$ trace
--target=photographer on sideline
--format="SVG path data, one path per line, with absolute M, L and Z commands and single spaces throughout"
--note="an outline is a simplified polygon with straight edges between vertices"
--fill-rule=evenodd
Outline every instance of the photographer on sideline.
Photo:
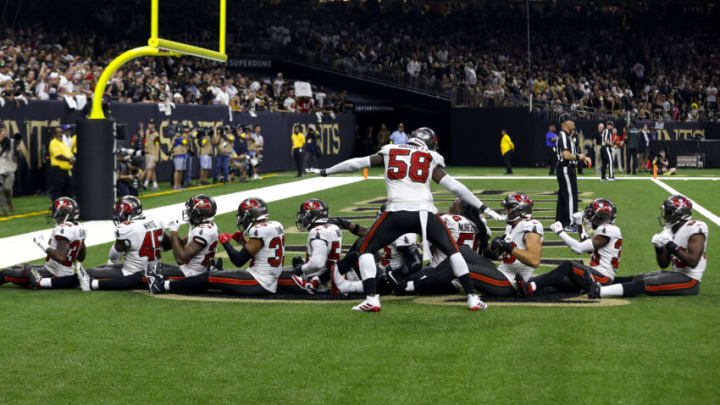
M 192 187 L 192 167 L 193 159 L 197 154 L 197 146 L 196 141 L 197 133 L 197 129 L 190 129 L 187 125 L 184 129 L 188 140 L 188 157 L 186 161 L 184 176 L 183 181 L 183 187 Z
M 200 185 L 206 185 L 208 184 L 207 180 L 209 176 L 212 166 L 213 145 L 211 132 L 212 130 L 204 128 L 199 128 L 196 134 L 200 164 Z
M 17 142 L 21 141 L 21 136 L 19 133 L 10 138 L 7 129 L 3 127 L 0 130 L 0 216 L 4 216 L 8 215 L 8 211 L 12 212 L 14 209 L 12 202 L 13 189 L 15 172 L 17 170 L 16 155 Z
M 47 176 L 49 198 L 53 201 L 62 196 L 74 196 L 74 187 L 71 172 L 76 159 L 69 146 L 63 141 L 64 135 L 61 127 L 54 128 L 54 138 L 49 142 L 48 150 L 50 157 L 50 166 Z
M 254 141 L 254 149 L 255 153 L 253 158 L 251 160 L 251 164 L 253 168 L 253 173 L 252 180 L 258 180 L 261 178 L 258 174 L 258 167 L 261 162 L 263 157 L 264 139 L 261 133 L 261 126 L 255 126 L 255 131 L 251 135 Z
M 160 138 L 159 134 L 155 128 L 154 120 L 150 119 L 148 123 L 148 128 L 145 130 L 142 122 L 139 123 L 139 128 L 138 132 L 141 137 L 145 152 L 145 170 L 142 175 L 142 179 L 144 179 L 143 187 L 147 190 L 150 180 L 152 180 L 152 190 L 158 190 L 157 177 L 155 170 L 156 165 L 159 160 L 160 150 Z
M 186 166 L 186 161 L 188 158 L 188 145 L 190 141 L 189 136 L 189 129 L 184 127 L 181 131 L 177 131 L 173 140 L 173 144 L 172 148 L 173 156 L 174 173 L 173 178 L 173 190 L 181 190 L 182 188 L 181 184 Z
M 130 156 L 122 155 L 117 155 L 117 167 L 116 180 L 117 197 L 119 198 L 128 195 L 138 196 L 138 190 L 139 180 L 136 176 L 139 169 L 134 165 Z
M 217 182 L 219 172 L 222 171 L 222 181 L 226 184 L 229 180 L 229 161 L 233 151 L 233 146 L 235 138 L 229 125 L 225 127 L 220 129 L 213 139 L 213 143 L 216 148 L 216 157 L 215 166 L 213 170 L 213 183 Z
M 314 124 L 309 124 L 307 131 L 308 133 L 306 137 L 306 146 L 307 166 L 311 168 L 317 168 L 321 154 L 320 145 L 321 141 L 319 133 L 318 133 Z

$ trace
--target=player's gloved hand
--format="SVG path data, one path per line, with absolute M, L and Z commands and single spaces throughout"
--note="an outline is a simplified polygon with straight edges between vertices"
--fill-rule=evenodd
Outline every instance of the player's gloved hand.
M 677 257 L 681 248 L 675 243 L 672 241 L 668 241 L 664 246 L 668 251 Z
M 232 236 L 230 234 L 226 233 L 223 233 L 218 236 L 218 239 L 221 244 L 223 244 L 229 242 L 231 239 L 232 241 Z
M 344 229 L 349 229 L 349 228 L 352 224 L 351 222 L 343 218 L 337 217 L 330 217 L 332 218 L 328 218 L 327 223 L 336 225 L 341 228 Z
M 47 243 L 45 238 L 41 234 L 33 237 L 33 242 L 44 252 L 46 252 L 49 247 L 48 243 Z
M 579 212 L 575 212 L 572 216 L 573 222 L 574 224 L 579 226 L 583 225 L 584 212 L 580 211 Z
M 669 242 L 671 242 L 669 238 L 661 232 L 661 233 L 656 234 L 652 237 L 651 241 L 654 246 L 658 248 L 664 247 Z
M 294 273 L 299 276 L 302 275 L 302 265 L 304 264 L 304 260 L 300 257 L 295 255 L 292 259 L 292 265 Z
M 326 178 L 327 175 L 326 170 L 324 169 L 313 168 L 309 168 L 305 170 L 307 172 L 305 173 L 319 175 Z
M 180 221 L 176 220 L 172 220 L 167 224 L 166 228 L 170 233 L 175 232 L 177 232 L 180 226 Z
M 497 237 L 492 240 L 491 245 L 492 248 L 497 250 L 501 252 L 505 252 L 509 253 L 513 250 L 513 246 L 503 238 L 501 237 Z
M 502 215 L 491 209 L 487 208 L 482 212 L 486 215 L 495 220 L 503 222 L 506 220 L 506 216 Z
M 246 242 L 243 232 L 238 230 L 239 231 L 236 231 L 231 235 L 232 239 L 236 241 L 236 242 L 244 245 Z
M 580 240 L 583 241 L 589 238 L 589 234 L 586 232 L 584 228 L 583 229 L 580 235 Z
M 564 227 L 560 221 L 558 221 L 550 225 L 550 229 L 554 232 L 559 235 L 564 229 Z

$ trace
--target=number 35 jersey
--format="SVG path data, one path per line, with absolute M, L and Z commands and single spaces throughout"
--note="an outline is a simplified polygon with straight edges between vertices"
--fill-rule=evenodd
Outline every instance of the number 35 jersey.
M 270 220 L 253 224 L 247 231 L 247 236 L 252 239 L 260 239 L 264 245 L 260 249 L 254 256 L 247 271 L 260 283 L 263 288 L 272 293 L 275 293 L 277 289 L 277 282 L 282 270 L 284 262 L 285 242 L 284 228 L 279 222 Z
M 433 213 L 438 213 L 433 203 L 433 198 L 430 188 L 430 183 L 434 169 L 438 166 L 445 167 L 444 158 L 438 153 L 416 145 L 410 144 L 395 145 L 391 144 L 383 147 L 378 153 L 384 157 L 386 187 L 387 191 L 387 211 L 415 211 L 426 210 Z
M 49 243 L 49 247 L 56 249 L 60 240 L 66 240 L 69 246 L 68 255 L 64 262 L 59 262 L 47 256 L 46 261 L 45 268 L 54 275 L 58 277 L 70 276 L 74 274 L 74 267 L 75 259 L 81 248 L 86 236 L 85 228 L 81 225 L 70 222 L 65 222 L 54 226 Z
M 161 259 L 163 237 L 164 233 L 163 223 L 159 221 L 151 219 L 140 219 L 121 223 L 117 227 L 116 232 L 116 240 L 120 241 L 125 244 L 126 248 L 122 270 L 125 276 L 144 271 L 149 263 L 153 263 Z
M 206 222 L 189 229 L 187 244 L 194 242 L 202 247 L 199 253 L 192 258 L 187 263 L 180 266 L 180 269 L 186 277 L 199 275 L 207 271 L 207 266 L 209 262 L 215 255 L 218 242 L 218 229 L 215 223 L 211 222 Z

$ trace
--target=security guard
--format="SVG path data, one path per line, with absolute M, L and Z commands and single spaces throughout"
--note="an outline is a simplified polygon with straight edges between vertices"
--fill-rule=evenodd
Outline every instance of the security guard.
M 297 169 L 297 177 L 301 177 L 303 173 L 304 159 L 304 153 L 303 148 L 306 142 L 304 134 L 302 132 L 300 125 L 295 125 L 292 136 L 292 150 Z
M 575 130 L 575 126 L 572 115 L 566 113 L 562 113 L 559 118 L 561 129 L 558 135 L 557 144 L 557 159 L 558 165 L 556 174 L 559 187 L 557 204 L 556 209 L 556 221 L 560 221 L 568 232 L 573 232 L 578 230 L 572 223 L 572 216 L 578 209 L 578 196 L 576 170 L 577 165 L 583 162 L 590 165 L 590 159 L 583 154 L 578 152 L 578 148 L 573 138 L 573 134 Z
M 48 193 L 51 200 L 54 201 L 58 198 L 64 196 L 72 196 L 74 188 L 72 182 L 71 171 L 76 160 L 71 149 L 63 140 L 64 137 L 62 128 L 58 127 L 54 129 L 54 137 L 50 142 L 48 148 L 50 156 L 50 167 L 48 171 Z

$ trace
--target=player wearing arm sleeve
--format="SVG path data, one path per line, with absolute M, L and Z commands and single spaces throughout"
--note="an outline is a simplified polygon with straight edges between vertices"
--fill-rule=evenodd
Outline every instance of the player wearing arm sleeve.
M 582 226 L 584 236 L 583 218 L 591 224 L 594 234 L 592 238 L 583 237 L 578 241 L 569 236 L 564 230 L 562 224 L 558 222 L 551 225 L 551 229 L 556 232 L 574 253 L 578 255 L 592 253 L 589 266 L 583 265 L 582 262 L 568 261 L 562 263 L 550 272 L 534 277 L 527 282 L 519 281 L 520 291 L 525 295 L 533 295 L 540 289 L 551 286 L 567 286 L 566 279 L 579 290 L 583 289 L 588 292 L 592 280 L 606 286 L 612 282 L 619 268 L 622 246 L 622 235 L 619 227 L 614 225 L 617 215 L 617 211 L 613 202 L 604 198 L 598 198 L 589 204 L 583 213 L 577 213 L 575 220 L 577 225 Z
M 653 236 L 651 241 L 655 249 L 657 263 L 661 268 L 665 268 L 672 264 L 672 269 L 668 271 L 662 270 L 625 277 L 616 277 L 613 285 L 603 286 L 596 282 L 592 283 L 588 294 L 589 298 L 598 298 L 618 296 L 631 297 L 644 293 L 648 295 L 698 295 L 703 274 L 707 267 L 707 251 L 708 226 L 704 222 L 692 219 L 692 202 L 686 197 L 682 195 L 671 195 L 663 202 L 659 219 L 664 228 L 662 232 Z

